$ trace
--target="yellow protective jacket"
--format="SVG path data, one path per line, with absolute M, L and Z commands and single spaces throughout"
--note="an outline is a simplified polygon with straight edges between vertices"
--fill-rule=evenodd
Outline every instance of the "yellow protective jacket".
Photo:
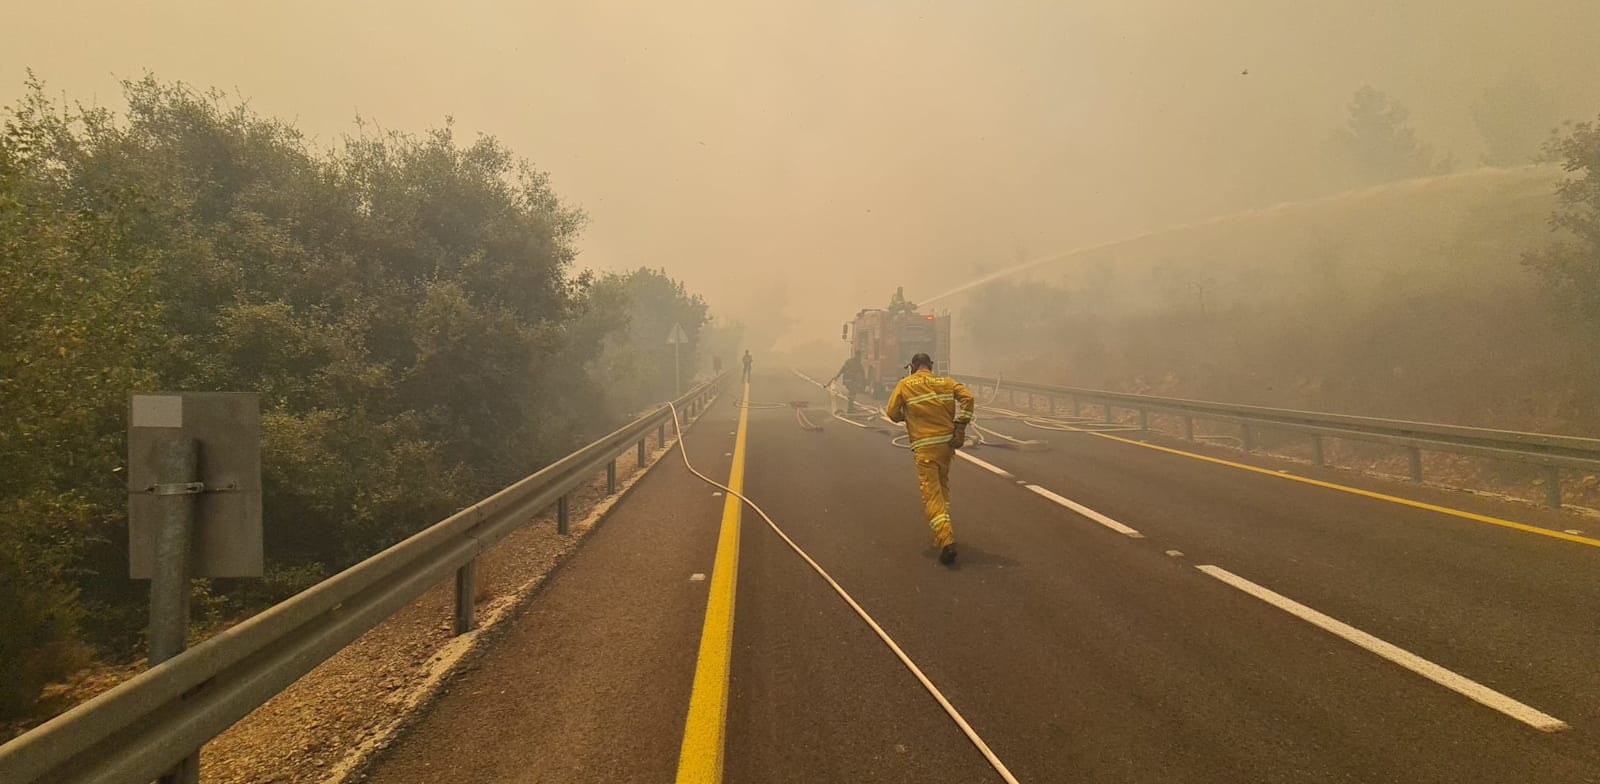
M 905 423 L 912 448 L 950 442 L 956 424 L 970 422 L 974 413 L 974 397 L 964 385 L 952 378 L 937 376 L 927 369 L 920 369 L 915 373 L 902 379 L 891 394 L 884 412 L 892 421 Z

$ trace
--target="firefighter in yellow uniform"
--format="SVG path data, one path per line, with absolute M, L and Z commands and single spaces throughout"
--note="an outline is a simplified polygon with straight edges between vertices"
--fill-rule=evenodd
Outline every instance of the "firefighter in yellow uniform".
M 957 554 L 950 518 L 948 476 L 955 449 L 964 445 L 966 429 L 974 414 L 974 397 L 963 384 L 953 379 L 934 375 L 932 359 L 926 354 L 920 352 L 910 360 L 913 373 L 900 381 L 889 398 L 885 411 L 891 420 L 905 424 L 915 458 L 918 479 L 927 517 L 940 553 L 939 561 L 946 565 L 953 563 Z

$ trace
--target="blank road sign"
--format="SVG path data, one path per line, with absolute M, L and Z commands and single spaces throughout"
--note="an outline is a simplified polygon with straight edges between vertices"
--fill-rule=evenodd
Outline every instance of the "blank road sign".
M 152 577 L 156 526 L 160 523 L 161 504 L 175 497 L 154 495 L 149 490 L 158 483 L 161 448 L 168 436 L 190 437 L 198 441 L 199 476 L 207 491 L 195 496 L 195 537 L 191 551 L 194 577 L 256 577 L 262 575 L 263 563 L 259 402 L 255 393 L 174 393 L 131 396 L 128 450 L 129 528 L 130 576 L 137 580 Z

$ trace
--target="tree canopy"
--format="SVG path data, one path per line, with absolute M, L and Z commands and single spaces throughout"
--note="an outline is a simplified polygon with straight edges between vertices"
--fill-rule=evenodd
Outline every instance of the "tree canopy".
M 1558 162 L 1569 175 L 1557 187 L 1558 208 L 1550 216 L 1551 227 L 1559 236 L 1549 247 L 1524 255 L 1524 263 L 1542 275 L 1553 299 L 1563 311 L 1585 324 L 1594 336 L 1600 337 L 1600 117 L 1596 121 L 1574 124 L 1568 133 L 1551 140 L 1545 147 L 1547 157 Z
M 1554 96 L 1527 71 L 1510 71 L 1488 87 L 1474 101 L 1470 110 L 1473 121 L 1486 146 L 1482 162 L 1495 166 L 1515 166 L 1529 164 L 1539 155 L 1541 147 L 1556 126 L 1559 118 Z
M 1351 164 L 1358 184 L 1370 184 L 1447 173 L 1454 165 L 1449 156 L 1437 157 L 1432 147 L 1420 141 L 1410 123 L 1410 110 L 1389 95 L 1370 86 L 1364 86 L 1355 93 L 1347 107 L 1347 125 L 1336 133 L 1335 142 Z
M 162 389 L 255 391 L 261 395 L 268 578 L 215 584 L 198 611 L 224 617 L 284 596 L 497 489 L 615 425 L 624 413 L 668 396 L 661 379 L 666 323 L 680 322 L 692 338 L 683 355 L 690 365 L 707 305 L 661 272 L 646 270 L 597 280 L 572 272 L 583 214 L 560 200 L 546 176 L 491 137 L 462 141 L 448 124 L 419 136 L 360 127 L 329 150 L 313 146 L 290 124 L 255 114 L 244 101 L 148 77 L 125 84 L 126 113 L 54 103 L 37 82 L 2 118 L 0 173 L 0 603 L 10 608 L 0 624 L 0 716 L 16 712 L 72 659 L 62 653 L 85 642 L 119 657 L 138 650 L 144 619 L 143 586 L 128 580 L 122 468 L 128 394 Z

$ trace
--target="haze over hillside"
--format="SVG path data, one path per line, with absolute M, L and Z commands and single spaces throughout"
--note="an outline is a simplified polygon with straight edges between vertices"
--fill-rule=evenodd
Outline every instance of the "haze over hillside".
M 552 173 L 555 188 L 589 214 L 580 263 L 601 269 L 665 266 L 708 297 L 717 313 L 755 323 L 783 315 L 790 344 L 814 339 L 862 304 L 878 304 L 899 284 L 914 298 L 955 285 L 978 270 L 1191 220 L 1341 190 L 1348 182 L 1328 165 L 1328 144 L 1355 90 L 1370 83 L 1408 107 L 1419 138 L 1470 168 L 1487 150 L 1471 114 L 1475 98 L 1509 74 L 1524 74 L 1549 96 L 1550 120 L 1590 117 L 1600 103 L 1600 47 L 1593 46 L 1600 5 L 1589 0 L 1532 0 L 1515 8 L 1486 0 L 1288 4 L 1264 0 L 959 3 L 921 2 L 660 5 L 566 0 L 518 7 L 497 3 L 358 2 L 330 4 L 297 0 L 270 4 L 27 4 L 10 10 L 0 37 L 0 100 L 18 96 L 26 67 L 67 96 L 117 104 L 115 80 L 145 73 L 238 92 L 264 113 L 286 117 L 326 144 L 353 130 L 357 114 L 412 133 L 453 116 L 460 131 L 493 133 Z M 751 337 L 771 341 L 779 331 L 763 323 Z

